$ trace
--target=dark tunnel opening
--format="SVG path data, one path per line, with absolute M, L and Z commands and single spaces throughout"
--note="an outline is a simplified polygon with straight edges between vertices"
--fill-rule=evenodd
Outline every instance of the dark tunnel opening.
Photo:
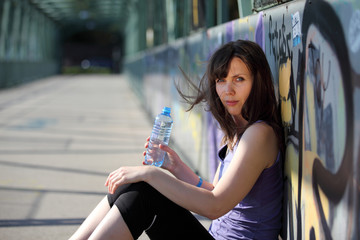
M 123 42 L 121 34 L 109 32 L 101 30 L 83 30 L 64 37 L 61 44 L 62 48 L 61 55 L 61 69 L 62 73 L 66 74 L 89 73 L 120 73 L 122 69 L 122 48 Z

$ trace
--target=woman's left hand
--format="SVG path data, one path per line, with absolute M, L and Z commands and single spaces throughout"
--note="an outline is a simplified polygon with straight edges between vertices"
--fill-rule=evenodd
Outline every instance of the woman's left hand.
M 179 156 L 178 155 L 173 149 L 166 145 L 162 144 L 160 144 L 160 149 L 166 152 L 165 157 L 165 159 L 161 168 L 165 169 L 172 173 L 174 173 L 174 172 L 178 167 L 180 165 L 183 163 Z M 146 140 L 145 147 L 147 149 L 149 145 L 150 138 L 149 136 Z M 144 151 L 143 154 L 144 157 L 146 155 L 146 151 Z M 143 161 L 143 165 L 148 165 L 144 162 L 146 161 Z
M 138 166 L 134 167 L 122 167 L 110 173 L 104 185 L 108 187 L 108 192 L 112 194 L 113 194 L 118 187 L 125 184 L 138 182 L 142 181 L 146 181 L 149 175 L 149 174 L 154 167 L 148 166 Z

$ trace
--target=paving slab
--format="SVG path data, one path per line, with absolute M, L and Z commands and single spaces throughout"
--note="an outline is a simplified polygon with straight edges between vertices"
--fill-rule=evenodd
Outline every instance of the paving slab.
M 0 91 L 0 239 L 8 240 L 23 239 L 33 240 L 50 239 L 54 240 L 67 239 L 75 231 L 89 213 L 103 197 L 106 193 L 104 183 L 109 172 L 123 165 L 140 165 L 143 159 L 142 155 L 144 142 L 151 131 L 152 123 L 144 111 L 139 100 L 132 91 L 123 75 L 81 75 L 71 76 L 63 75 L 48 78 L 17 87 Z M 202 219 L 203 225 L 208 226 L 210 221 Z M 144 233 L 139 239 L 149 239 Z

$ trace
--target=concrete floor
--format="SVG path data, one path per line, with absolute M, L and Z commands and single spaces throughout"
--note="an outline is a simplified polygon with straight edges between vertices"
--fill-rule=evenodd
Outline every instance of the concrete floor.
M 76 229 L 106 193 L 104 185 L 108 173 L 123 165 L 138 165 L 142 163 L 145 139 L 150 135 L 152 124 L 142 109 L 139 101 L 122 75 L 86 75 L 82 76 L 58 76 L 40 80 L 23 86 L 0 91 L 0 239 L 7 240 L 24 239 L 31 240 L 50 239 L 54 240 L 67 239 Z M 201 220 L 204 225 L 209 226 L 209 221 Z M 139 239 L 148 239 L 146 235 L 142 235 Z

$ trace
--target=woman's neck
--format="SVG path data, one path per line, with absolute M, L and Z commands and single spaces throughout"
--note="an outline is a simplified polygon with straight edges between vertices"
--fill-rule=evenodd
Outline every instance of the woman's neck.
M 233 116 L 233 118 L 236 124 L 239 128 L 243 128 L 246 127 L 247 123 L 248 125 L 248 121 L 246 121 L 242 116 Z

